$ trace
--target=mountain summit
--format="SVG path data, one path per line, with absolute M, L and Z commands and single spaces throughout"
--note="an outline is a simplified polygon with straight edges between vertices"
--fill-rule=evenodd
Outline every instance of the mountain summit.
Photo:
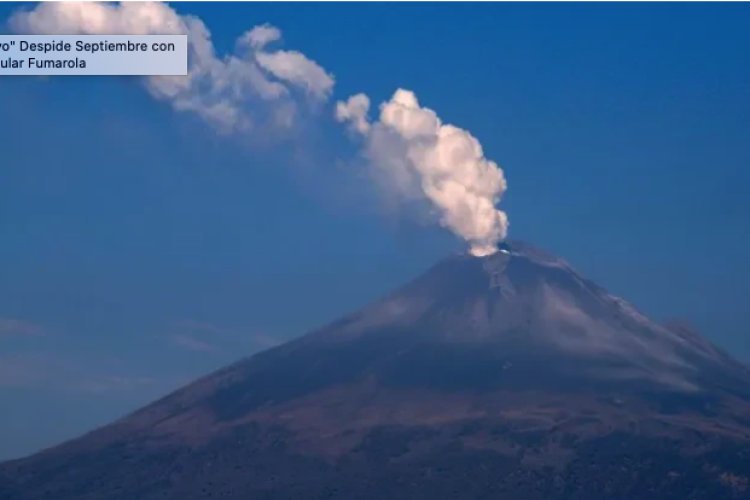
M 750 370 L 687 328 L 658 324 L 579 274 L 564 261 L 521 242 L 510 242 L 503 250 L 487 257 L 453 255 L 386 297 L 323 328 L 211 374 L 113 424 L 41 453 L 0 466 L 0 499 L 312 498 L 373 499 L 377 498 L 632 499 L 747 498 L 750 493 Z

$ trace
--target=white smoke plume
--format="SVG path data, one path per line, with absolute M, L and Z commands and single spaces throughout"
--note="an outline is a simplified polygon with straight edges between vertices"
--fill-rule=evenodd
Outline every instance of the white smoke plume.
M 274 48 L 282 39 L 281 30 L 268 24 L 258 25 L 241 35 L 232 54 L 218 57 L 211 39 L 211 33 L 198 17 L 179 14 L 166 4 L 155 2 L 49 2 L 16 12 L 9 21 L 10 28 L 17 33 L 40 34 L 188 34 L 188 76 L 152 76 L 143 78 L 146 89 L 157 100 L 168 102 L 175 110 L 193 113 L 223 133 L 274 128 L 286 129 L 293 127 L 303 105 L 311 107 L 330 98 L 334 84 L 334 76 L 301 52 Z M 503 173 L 497 164 L 485 158 L 480 144 L 468 131 L 442 122 L 433 110 L 421 106 L 413 92 L 399 89 L 390 100 L 381 104 L 379 118 L 372 123 L 368 118 L 370 100 L 365 94 L 358 94 L 336 105 L 335 116 L 363 138 L 365 156 L 375 175 L 386 184 L 390 193 L 403 200 L 427 200 L 438 216 L 440 223 L 469 243 L 471 253 L 478 256 L 495 253 L 498 242 L 506 237 L 508 224 L 506 214 L 495 207 L 507 187 Z
M 508 223 L 506 214 L 495 207 L 506 189 L 504 174 L 497 164 L 485 158 L 480 143 L 468 131 L 442 122 L 434 111 L 420 105 L 415 94 L 409 90 L 398 89 L 390 100 L 381 104 L 379 120 L 371 123 L 367 116 L 370 105 L 369 97 L 360 93 L 336 105 L 336 117 L 339 121 L 348 122 L 351 128 L 364 137 L 366 159 L 379 176 L 387 180 L 389 188 L 405 199 L 423 196 L 438 212 L 440 223 L 468 242 L 473 255 L 482 256 L 494 253 L 499 242 L 506 237 Z
M 10 20 L 10 27 L 18 34 L 187 34 L 189 46 L 189 67 L 187 76 L 154 76 L 145 78 L 145 86 L 154 98 L 169 102 L 175 110 L 192 112 L 223 132 L 246 130 L 258 125 L 289 128 L 294 122 L 299 100 L 295 93 L 307 96 L 301 100 L 324 101 L 330 96 L 334 83 L 333 77 L 314 61 L 297 51 L 269 50 L 268 45 L 281 40 L 281 31 L 270 25 L 256 26 L 238 39 L 235 53 L 222 57 L 216 55 L 209 31 L 201 20 L 193 16 L 181 16 L 166 4 L 149 2 L 125 2 L 118 4 L 95 2 L 55 2 L 38 4 L 34 9 L 17 12 Z

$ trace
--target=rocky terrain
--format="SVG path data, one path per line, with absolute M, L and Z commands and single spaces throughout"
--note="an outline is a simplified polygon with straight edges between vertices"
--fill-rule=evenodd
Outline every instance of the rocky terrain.
M 750 370 L 683 325 L 660 325 L 577 273 L 562 260 L 520 242 L 511 242 L 506 251 L 480 258 L 464 255 L 450 257 L 388 296 L 325 327 L 213 373 L 112 424 L 36 455 L 0 465 L 0 499 L 309 499 L 458 499 L 713 499 L 750 498 Z

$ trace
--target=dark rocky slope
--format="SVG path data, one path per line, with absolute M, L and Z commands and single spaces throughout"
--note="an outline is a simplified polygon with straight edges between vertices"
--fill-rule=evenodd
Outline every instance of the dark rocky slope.
M 623 301 L 577 274 L 564 262 L 522 243 L 511 243 L 511 251 L 482 258 L 455 255 L 391 295 L 324 328 L 216 372 L 115 423 L 38 454 L 0 466 L 0 499 L 156 499 L 353 498 L 660 499 L 750 498 L 750 370 L 686 328 L 657 325 Z

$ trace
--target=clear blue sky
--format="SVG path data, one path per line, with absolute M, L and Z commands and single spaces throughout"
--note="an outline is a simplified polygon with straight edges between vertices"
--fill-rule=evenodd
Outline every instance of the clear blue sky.
M 212 369 L 337 317 L 396 286 L 463 245 L 442 230 L 376 214 L 351 173 L 341 172 L 332 153 L 313 148 L 302 166 L 287 154 L 250 147 L 242 137 L 220 137 L 201 122 L 150 98 L 135 79 L 62 78 L 46 79 L 0 78 L 0 408 L 0 458 L 20 455 L 104 423 Z M 407 4 L 234 4 L 171 4 L 181 13 L 198 14 L 210 28 L 219 53 L 230 50 L 237 36 L 254 25 L 269 22 L 284 30 L 285 46 L 301 50 L 336 76 L 335 99 L 363 90 L 379 103 L 400 86 L 411 89 L 446 121 L 467 128 L 480 140 L 488 157 L 503 165 L 510 186 L 503 206 L 511 219 L 511 234 L 562 255 L 583 273 L 657 319 L 682 318 L 741 359 L 750 360 L 747 302 L 750 295 L 750 33 L 750 4 Z M 2 4 L 0 20 L 19 6 Z M 332 124 L 321 134 L 336 134 Z

